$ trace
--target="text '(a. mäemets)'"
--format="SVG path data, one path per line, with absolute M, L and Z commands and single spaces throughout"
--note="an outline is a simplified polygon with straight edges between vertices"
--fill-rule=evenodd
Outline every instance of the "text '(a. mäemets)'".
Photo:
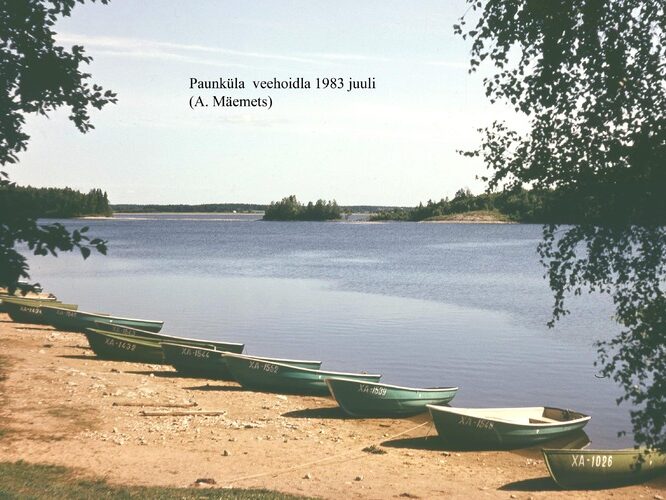
M 234 108 L 242 107 L 261 108 L 271 109 L 273 102 L 270 96 L 263 97 L 241 98 L 236 98 L 224 95 L 218 96 L 206 97 L 198 95 L 192 95 L 189 100 L 190 109 L 211 107 Z

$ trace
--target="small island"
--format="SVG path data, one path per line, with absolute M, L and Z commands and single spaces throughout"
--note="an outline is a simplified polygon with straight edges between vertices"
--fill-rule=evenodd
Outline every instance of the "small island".
M 272 202 L 266 209 L 262 220 L 277 221 L 317 221 L 336 220 L 341 218 L 342 213 L 340 208 L 335 200 L 327 201 L 320 199 L 314 203 L 310 201 L 306 206 L 298 201 L 295 195 L 291 195 L 278 202 Z

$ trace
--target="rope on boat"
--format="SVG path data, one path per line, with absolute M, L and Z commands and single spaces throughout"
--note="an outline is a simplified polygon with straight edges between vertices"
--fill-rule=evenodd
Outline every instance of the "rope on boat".
M 356 448 L 334 455 L 326 457 L 316 460 L 299 464 L 283 469 L 239 477 L 226 481 L 229 484 L 246 480 L 269 476 L 275 477 L 279 475 L 297 470 L 302 468 L 319 464 L 333 460 L 354 453 L 360 453 L 365 448 L 372 446 L 376 446 L 377 442 L 373 442 L 360 449 Z M 394 435 L 388 437 L 384 440 L 391 440 L 420 428 L 433 422 L 427 421 Z

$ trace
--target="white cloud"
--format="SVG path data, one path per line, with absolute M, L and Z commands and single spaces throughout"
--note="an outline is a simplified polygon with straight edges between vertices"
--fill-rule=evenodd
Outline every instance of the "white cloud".
M 93 47 L 100 53 L 116 56 L 124 56 L 138 58 L 149 58 L 165 60 L 175 60 L 215 66 L 222 66 L 249 68 L 253 67 L 243 63 L 227 62 L 222 63 L 217 59 L 194 58 L 185 54 L 191 53 L 224 55 L 233 58 L 242 58 L 245 62 L 249 59 L 266 60 L 314 65 L 329 65 L 341 62 L 352 62 L 365 63 L 369 62 L 386 63 L 418 63 L 433 66 L 441 66 L 467 69 L 469 64 L 455 61 L 409 60 L 394 59 L 381 56 L 362 54 L 336 53 L 325 53 L 319 52 L 295 54 L 282 54 L 266 52 L 242 51 L 220 47 L 192 44 L 186 44 L 122 37 L 95 36 L 69 33 L 57 34 L 57 41 L 64 44 L 82 44 L 88 47 Z
M 231 49 L 193 44 L 183 44 L 131 38 L 95 36 L 65 33 L 57 36 L 58 42 L 63 43 L 81 44 L 92 47 L 115 50 L 114 55 L 124 52 L 130 57 L 134 53 L 139 53 L 147 57 L 161 58 L 182 56 L 181 52 L 195 52 L 213 54 L 219 54 L 234 57 L 250 58 L 294 62 L 309 64 L 321 64 L 326 61 L 306 57 L 248 51 L 240 51 Z
M 94 51 L 97 54 L 124 57 L 129 57 L 143 59 L 149 59 L 168 60 L 219 67 L 252 68 L 252 66 L 238 63 L 228 63 L 215 59 L 205 59 L 186 56 L 158 50 L 143 50 L 139 49 L 121 50 L 107 50 L 103 49 Z

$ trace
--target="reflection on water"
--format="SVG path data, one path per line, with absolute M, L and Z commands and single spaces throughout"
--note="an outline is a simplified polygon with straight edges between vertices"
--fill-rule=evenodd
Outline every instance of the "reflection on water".
M 619 391 L 610 380 L 596 378 L 594 339 L 606 338 L 616 331 L 610 304 L 597 296 L 582 297 L 573 303 L 572 314 L 551 331 L 545 327 L 553 301 L 535 251 L 541 228 L 533 225 L 297 223 L 261 222 L 253 214 L 140 216 L 89 221 L 66 221 L 70 227 L 91 226 L 91 234 L 110 240 L 109 257 L 93 257 L 84 262 L 78 256 L 64 255 L 57 259 L 34 258 L 31 262 L 34 277 L 65 301 L 79 303 L 83 309 L 165 320 L 165 333 L 245 343 L 247 353 L 277 357 L 322 359 L 326 370 L 381 372 L 386 383 L 420 386 L 458 385 L 460 389 L 453 406 L 550 406 L 571 408 L 594 416 L 586 429 L 595 446 L 629 446 L 630 438 L 617 439 L 617 431 L 630 429 L 627 409 L 614 404 Z

